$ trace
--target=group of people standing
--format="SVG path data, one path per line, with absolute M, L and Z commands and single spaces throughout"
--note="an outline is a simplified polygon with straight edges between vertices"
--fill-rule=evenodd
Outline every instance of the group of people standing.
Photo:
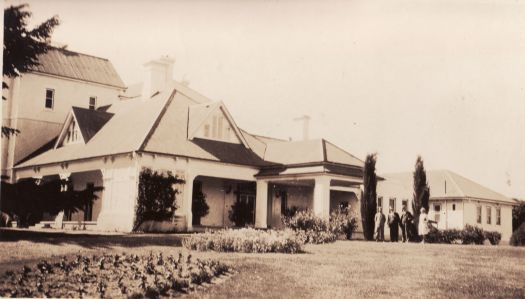
M 384 229 L 385 221 L 388 225 L 390 230 L 390 238 L 391 242 L 399 242 L 399 230 L 401 228 L 402 242 L 413 241 L 416 235 L 415 228 L 413 224 L 414 218 L 412 214 L 408 211 L 406 207 L 403 207 L 401 216 L 390 207 L 388 216 L 386 218 L 381 208 L 378 208 L 375 217 L 374 239 L 377 241 L 384 241 Z M 418 232 L 421 240 L 424 244 L 425 238 L 429 231 L 429 225 L 436 222 L 429 219 L 425 208 L 421 208 L 419 217 Z

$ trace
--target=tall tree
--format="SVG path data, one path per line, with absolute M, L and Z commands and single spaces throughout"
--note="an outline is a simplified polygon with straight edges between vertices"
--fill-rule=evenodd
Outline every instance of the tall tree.
M 373 240 L 374 228 L 374 217 L 376 212 L 377 204 L 376 198 L 377 196 L 376 190 L 377 184 L 377 177 L 375 172 L 375 168 L 377 157 L 376 153 L 367 155 L 364 167 L 363 179 L 364 189 L 361 201 L 361 215 L 364 238 L 367 240 Z
M 418 156 L 415 164 L 415 169 L 413 175 L 413 186 L 414 190 L 413 195 L 412 208 L 413 210 L 416 230 L 417 232 L 419 220 L 420 210 L 423 207 L 428 213 L 429 207 L 430 189 L 427 182 L 426 173 L 423 160 L 420 155 Z
M 57 16 L 54 16 L 32 29 L 28 28 L 28 22 L 32 14 L 28 9 L 28 4 L 23 4 L 16 6 L 10 6 L 4 10 L 4 36 L 3 59 L 3 76 L 13 78 L 20 76 L 23 73 L 38 65 L 38 56 L 47 52 L 50 47 L 50 39 L 53 29 L 60 24 Z M 16 128 L 6 127 L 2 126 L 2 137 L 8 137 L 19 132 Z M 6 81 L 2 81 L 2 90 L 10 88 Z M 3 95 L 1 99 L 6 100 Z

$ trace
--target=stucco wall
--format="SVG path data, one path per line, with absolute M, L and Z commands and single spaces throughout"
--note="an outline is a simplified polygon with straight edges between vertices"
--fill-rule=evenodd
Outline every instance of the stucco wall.
M 205 217 L 201 218 L 201 225 L 206 226 L 235 226 L 229 219 L 228 214 L 236 199 L 236 195 L 234 193 L 235 187 L 235 183 L 227 183 L 227 185 L 232 185 L 233 187 L 228 194 L 225 190 L 230 188 L 224 188 L 223 180 L 214 178 L 204 177 L 197 177 L 196 179 L 202 182 L 202 190 L 206 197 L 206 201 L 209 207 L 209 213 Z
M 499 205 L 501 209 L 501 225 L 496 225 L 496 207 L 499 206 L 495 204 L 481 201 L 475 201 L 474 200 L 465 202 L 465 224 L 475 225 L 484 229 L 482 230 L 493 231 L 499 231 L 502 235 L 502 241 L 509 241 L 512 234 L 512 207 L 509 205 Z M 476 206 L 481 206 L 482 217 L 481 218 L 481 224 L 477 222 L 477 213 Z M 487 206 L 491 207 L 492 220 L 490 225 L 487 222 Z
M 19 135 L 9 139 L 8 142 L 16 144 L 9 149 L 14 152 L 13 157 L 6 162 L 4 150 L 2 154 L 2 169 L 12 167 L 11 161 L 15 163 L 49 141 L 58 134 L 60 128 L 72 106 L 89 108 L 89 97 L 95 96 L 97 100 L 97 106 L 103 106 L 118 100 L 120 90 L 112 87 L 49 76 L 27 73 L 20 77 L 18 88 L 9 91 L 9 97 L 7 101 L 2 101 L 3 115 L 3 124 L 7 124 L 10 120 L 12 125 L 21 130 Z M 45 108 L 45 97 L 47 88 L 54 89 L 54 106 L 52 110 Z

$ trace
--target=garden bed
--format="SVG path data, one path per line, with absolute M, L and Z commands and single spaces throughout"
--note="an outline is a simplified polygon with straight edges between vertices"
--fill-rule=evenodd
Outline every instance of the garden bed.
M 132 297 L 139 298 L 146 297 L 173 296 L 179 293 L 186 293 L 205 283 L 210 283 L 214 278 L 231 272 L 230 268 L 225 264 L 212 260 L 201 260 L 193 258 L 190 254 L 184 256 L 181 252 L 177 255 L 164 257 L 162 253 L 139 256 L 133 254 L 120 254 L 91 256 L 79 255 L 72 259 L 63 258 L 56 262 L 43 260 L 36 265 L 30 266 L 25 265 L 18 271 L 7 271 L 0 279 L 0 297 L 105 297 L 109 298 L 122 297 Z
M 207 251 L 230 252 L 261 253 L 275 252 L 284 253 L 298 253 L 302 252 L 302 247 L 305 241 L 304 235 L 295 232 L 291 230 L 284 230 L 280 231 L 270 230 L 257 230 L 248 228 L 242 229 L 228 229 L 211 232 L 207 232 L 193 235 L 183 240 L 183 246 L 190 250 Z

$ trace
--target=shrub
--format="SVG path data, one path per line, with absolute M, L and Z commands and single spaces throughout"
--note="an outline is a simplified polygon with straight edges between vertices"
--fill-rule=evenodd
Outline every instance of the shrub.
M 252 223 L 252 219 L 253 203 L 237 198 L 236 202 L 232 206 L 228 216 L 231 221 L 238 227 L 243 227 L 247 225 Z
M 133 231 L 137 231 L 142 223 L 149 220 L 160 221 L 170 220 L 173 218 L 176 208 L 175 202 L 177 192 L 173 187 L 174 184 L 179 184 L 184 183 L 184 181 L 174 176 L 169 171 L 165 174 L 160 173 L 144 167 L 139 176 L 138 194 Z
M 522 223 L 513 233 L 510 240 L 510 244 L 514 246 L 525 246 L 525 223 Z
M 188 249 L 202 251 L 235 252 L 256 253 L 267 253 L 271 252 L 288 253 L 297 253 L 302 252 L 302 247 L 306 237 L 302 234 L 298 234 L 291 230 L 284 230 L 280 231 L 270 230 L 265 231 L 261 230 L 257 230 L 250 228 L 244 228 L 242 229 L 226 229 L 213 232 L 207 232 L 199 234 L 195 234 L 183 240 L 183 246 Z
M 500 243 L 501 237 L 501 233 L 494 231 L 485 231 L 484 234 L 484 238 L 488 240 L 493 245 L 497 245 Z
M 462 235 L 462 230 L 454 229 L 448 229 L 442 231 L 441 236 L 442 243 L 450 244 L 461 243 L 463 242 Z
M 464 229 L 461 233 L 462 241 L 463 244 L 483 244 L 485 238 L 484 234 L 483 229 L 479 228 L 480 227 L 472 226 L 467 224 Z
M 323 219 L 314 215 L 311 211 L 305 210 L 307 211 L 299 211 L 291 217 L 283 217 L 282 220 L 285 226 L 296 232 L 302 233 L 305 237 L 305 242 L 308 243 L 319 244 L 323 243 L 334 242 L 337 238 L 337 236 L 331 229 L 329 221 Z
M 357 229 L 357 225 L 358 221 L 356 215 L 352 211 L 347 208 L 339 208 L 333 212 L 330 216 L 330 220 L 329 225 L 330 231 L 336 235 L 344 234 L 347 239 L 351 239 L 353 232 Z
M 171 256 L 164 257 L 161 253 L 157 254 L 150 253 L 144 256 L 120 254 L 96 256 L 79 256 L 69 259 L 65 257 L 55 262 L 42 261 L 34 266 L 24 266 L 19 272 L 8 271 L 0 277 L 0 297 L 41 297 L 72 298 L 115 298 L 174 297 L 193 289 L 200 284 L 210 282 L 213 278 L 224 274 L 230 271 L 228 266 L 217 261 L 194 259 L 190 255 L 184 256 L 180 253 L 176 256 Z

